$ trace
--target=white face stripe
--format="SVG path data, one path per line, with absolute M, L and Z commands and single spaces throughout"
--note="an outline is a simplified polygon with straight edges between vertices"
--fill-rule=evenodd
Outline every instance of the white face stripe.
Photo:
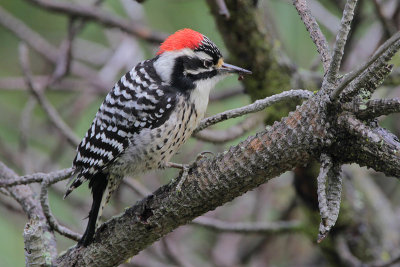
M 195 51 L 196 52 L 194 52 L 196 56 L 197 54 L 197 57 L 203 60 L 213 60 L 213 58 L 211 56 L 206 53 L 202 51 Z
M 173 66 L 171 66 L 171 62 L 175 62 L 175 58 L 183 56 L 196 57 L 196 55 L 194 51 L 188 48 L 187 48 L 176 51 L 167 51 L 162 53 L 159 57 L 154 63 L 154 67 L 157 73 L 161 78 L 164 82 L 170 83 L 171 81 L 171 75 L 173 70 Z

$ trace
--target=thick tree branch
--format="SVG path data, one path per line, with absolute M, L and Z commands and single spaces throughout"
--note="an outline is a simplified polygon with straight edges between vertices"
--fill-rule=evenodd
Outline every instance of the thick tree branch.
M 333 145 L 332 150 L 335 158 L 340 159 L 342 163 L 355 162 L 362 166 L 367 166 L 381 172 L 385 173 L 385 175 L 400 178 L 400 144 L 396 136 L 382 128 L 378 127 L 373 127 L 367 126 L 352 115 L 344 114 L 338 117 L 338 124 L 346 129 L 347 138 L 341 138 Z M 352 151 L 356 151 L 356 153 L 352 153 Z
M 400 100 L 399 98 L 395 98 L 393 99 L 377 99 L 371 100 L 364 104 L 355 105 L 353 110 L 357 117 L 361 119 L 371 119 L 376 118 L 383 115 L 388 115 L 394 113 L 399 113 L 400 111 Z

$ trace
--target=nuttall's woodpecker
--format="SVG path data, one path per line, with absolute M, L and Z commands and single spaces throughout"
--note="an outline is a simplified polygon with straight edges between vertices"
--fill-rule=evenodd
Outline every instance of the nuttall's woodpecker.
M 252 72 L 235 66 L 224 63 L 221 53 L 214 43 L 202 34 L 190 29 L 184 29 L 178 31 L 170 36 L 162 43 L 156 56 L 152 59 L 141 62 L 119 80 L 108 94 L 99 109 L 92 124 L 77 149 L 77 153 L 73 163 L 76 176 L 65 195 L 66 196 L 88 179 L 92 191 L 93 201 L 86 230 L 78 245 L 85 246 L 91 243 L 96 229 L 96 224 L 104 206 L 108 202 L 111 195 L 126 175 L 136 175 L 151 170 L 169 166 L 169 160 L 189 137 L 196 128 L 205 114 L 208 103 L 209 93 L 216 83 L 230 73 L 247 74 Z

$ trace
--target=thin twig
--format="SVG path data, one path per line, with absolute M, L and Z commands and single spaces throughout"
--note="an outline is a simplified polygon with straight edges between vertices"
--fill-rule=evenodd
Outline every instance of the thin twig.
M 52 123 L 68 141 L 72 146 L 76 147 L 80 142 L 80 140 L 75 134 L 70 127 L 66 124 L 53 106 L 49 103 L 44 95 L 36 86 L 32 81 L 32 78 L 29 63 L 28 54 L 28 50 L 25 44 L 21 44 L 19 49 L 20 57 L 20 62 L 22 69 L 24 75 L 26 80 L 26 83 L 32 94 L 36 99 L 45 112 Z
M 246 114 L 253 113 L 260 111 L 271 105 L 281 101 L 292 99 L 306 99 L 310 98 L 313 94 L 312 92 L 305 90 L 297 89 L 299 90 L 293 90 L 285 91 L 279 94 L 274 95 L 260 100 L 257 100 L 253 103 L 249 105 L 235 109 L 229 110 L 207 118 L 202 120 L 200 124 L 194 132 L 194 134 L 210 126 L 225 120 L 242 116 Z
M 118 28 L 132 35 L 150 42 L 160 44 L 167 37 L 165 34 L 156 32 L 148 28 L 133 22 L 125 20 L 108 12 L 106 12 L 96 7 L 85 5 L 76 4 L 69 2 L 65 2 L 42 0 L 26 0 L 44 9 L 58 13 L 78 17 L 97 22 L 107 27 L 113 27 Z
M 52 84 L 58 81 L 69 73 L 72 59 L 72 44 L 74 39 L 76 35 L 83 25 L 81 21 L 77 24 L 75 23 L 76 19 L 74 18 L 70 18 L 68 27 L 67 36 L 65 40 L 61 44 L 57 62 L 53 73 L 48 84 Z
M 4 179 L 4 177 L 1 177 L 0 182 L 0 187 L 9 187 L 17 185 L 27 184 L 34 183 L 40 183 L 44 180 L 46 180 L 51 184 L 64 180 L 68 178 L 72 175 L 74 170 L 71 168 L 66 168 L 68 169 L 64 169 L 48 173 L 36 173 L 28 175 L 21 176 L 16 179 Z
M 73 240 L 78 241 L 81 239 L 81 235 L 59 224 L 54 216 L 51 211 L 48 200 L 48 186 L 53 182 L 45 179 L 41 184 L 40 202 L 44 213 L 47 220 L 51 228 L 53 229 L 62 235 Z
M 332 60 L 326 73 L 326 81 L 333 84 L 337 81 L 337 77 L 341 64 L 342 58 L 344 53 L 344 49 L 350 29 L 350 25 L 354 15 L 354 10 L 357 4 L 357 0 L 348 0 L 345 6 L 342 17 L 340 29 L 336 37 L 335 45 L 333 51 Z
M 77 34 L 83 29 L 87 22 L 83 19 L 78 21 L 75 16 L 70 16 L 69 21 L 67 35 L 66 39 L 61 43 L 60 50 L 57 63 L 56 62 L 56 67 L 50 79 L 49 84 L 52 84 L 58 81 L 69 73 L 71 65 L 72 59 L 72 52 L 73 42 Z M 98 0 L 94 2 L 94 6 L 98 6 L 103 3 L 103 0 Z
M 313 17 L 309 8 L 305 0 L 293 0 L 293 3 L 297 10 L 302 20 L 305 25 L 307 30 L 310 34 L 310 36 L 317 48 L 318 53 L 321 55 L 321 59 L 323 64 L 324 70 L 326 72 L 331 61 L 331 58 L 327 41 L 318 24 L 314 17 Z
M 212 218 L 208 217 L 201 216 L 193 220 L 191 224 L 193 224 L 210 229 L 215 231 L 222 232 L 229 232 L 245 234 L 273 234 L 286 233 L 301 232 L 304 230 L 303 226 L 300 222 L 292 221 L 269 222 L 245 223 L 235 223 L 227 222 Z
M 57 64 L 58 56 L 58 50 L 52 45 L 43 38 L 36 32 L 31 29 L 20 20 L 11 15 L 7 11 L 0 7 L 0 24 L 10 31 L 20 39 L 25 42 L 48 61 L 54 64 Z M 105 84 L 98 76 L 96 71 L 78 61 L 75 60 L 71 62 L 71 71 L 73 74 L 88 80 L 91 85 L 97 88 L 102 88 L 102 91 L 109 90 L 109 85 Z

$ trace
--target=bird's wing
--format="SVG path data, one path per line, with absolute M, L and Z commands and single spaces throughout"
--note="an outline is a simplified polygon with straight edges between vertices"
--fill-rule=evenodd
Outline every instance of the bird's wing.
M 175 105 L 176 97 L 172 92 L 170 87 L 163 84 L 154 71 L 149 61 L 144 61 L 136 66 L 134 69 L 124 75 L 107 96 L 99 109 L 93 122 L 77 149 L 77 153 L 73 163 L 77 176 L 72 183 L 66 194 L 67 195 L 74 189 L 81 185 L 85 180 L 89 180 L 98 172 L 103 170 L 118 158 L 128 146 L 130 137 L 145 128 L 155 128 L 164 123 L 170 114 L 173 106 Z

